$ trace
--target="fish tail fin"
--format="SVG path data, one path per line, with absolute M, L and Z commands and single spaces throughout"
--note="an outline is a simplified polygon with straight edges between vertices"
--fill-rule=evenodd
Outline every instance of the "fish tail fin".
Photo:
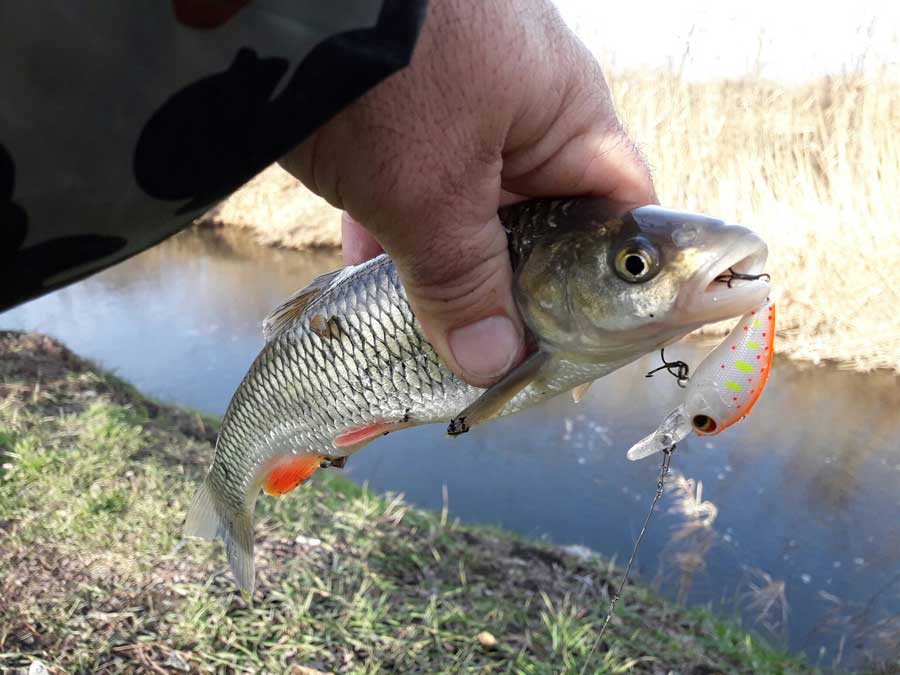
M 207 480 L 204 480 L 195 495 L 187 514 L 184 526 L 184 536 L 210 540 L 220 538 L 224 535 L 222 520 L 219 514 L 215 499 L 211 491 Z
M 224 544 L 229 565 L 237 584 L 244 594 L 246 598 L 252 596 L 255 583 L 254 550 L 253 523 L 252 513 L 237 514 L 233 519 L 226 520 L 225 525 Z
M 186 517 L 184 528 L 185 536 L 206 539 L 222 539 L 231 571 L 239 588 L 247 595 L 252 594 L 255 581 L 253 523 L 252 512 L 232 513 L 221 504 L 212 491 L 207 478 L 202 484 L 196 494 Z

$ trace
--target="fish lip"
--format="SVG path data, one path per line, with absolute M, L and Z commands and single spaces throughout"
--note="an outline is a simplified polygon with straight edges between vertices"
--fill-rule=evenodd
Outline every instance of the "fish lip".
M 764 273 L 768 252 L 765 242 L 756 234 L 745 228 L 740 228 L 743 232 L 724 254 L 699 271 L 678 295 L 676 305 L 686 316 L 687 321 L 706 323 L 726 319 L 744 314 L 765 301 L 770 289 L 768 281 L 762 279 L 752 280 L 735 280 L 730 288 L 726 283 L 714 281 L 719 275 L 727 274 L 730 269 L 744 274 L 755 275 Z

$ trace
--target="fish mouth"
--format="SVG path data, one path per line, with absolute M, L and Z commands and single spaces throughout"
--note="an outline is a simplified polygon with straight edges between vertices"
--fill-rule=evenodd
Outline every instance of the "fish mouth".
M 769 293 L 769 282 L 764 271 L 768 253 L 767 245 L 754 233 L 742 227 L 730 226 L 735 228 L 735 240 L 723 255 L 701 269 L 679 294 L 676 304 L 682 309 L 690 322 L 709 323 L 745 314 L 765 301 Z M 763 278 L 749 279 L 739 277 L 759 275 Z

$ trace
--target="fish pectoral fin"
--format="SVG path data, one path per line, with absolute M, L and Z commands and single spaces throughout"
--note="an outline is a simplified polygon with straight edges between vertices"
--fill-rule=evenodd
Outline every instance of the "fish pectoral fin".
M 263 321 L 263 336 L 267 342 L 278 336 L 282 332 L 298 317 L 312 300 L 321 292 L 327 288 L 343 270 L 339 269 L 319 276 L 312 281 L 305 287 L 295 293 L 273 310 Z
M 270 465 L 263 481 L 263 491 L 269 496 L 281 496 L 291 491 L 311 476 L 320 467 L 323 455 L 312 453 L 305 453 L 298 455 L 291 454 L 276 458 Z
M 489 388 L 476 400 L 452 420 L 449 424 L 447 433 L 452 436 L 458 435 L 466 432 L 473 427 L 496 416 L 513 397 L 538 378 L 541 372 L 551 360 L 550 353 L 538 351 L 531 355 L 509 372 L 499 381 Z
M 574 403 L 579 403 L 583 397 L 590 387 L 593 382 L 594 381 L 590 381 L 575 387 L 571 390 Z

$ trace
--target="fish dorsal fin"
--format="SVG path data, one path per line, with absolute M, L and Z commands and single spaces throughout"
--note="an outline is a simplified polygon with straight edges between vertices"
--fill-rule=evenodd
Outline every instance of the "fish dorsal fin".
M 310 284 L 295 293 L 284 302 L 273 310 L 263 321 L 262 327 L 263 335 L 267 342 L 281 334 L 299 316 L 312 300 L 333 283 L 338 275 L 342 273 L 345 269 L 338 269 L 315 278 Z

